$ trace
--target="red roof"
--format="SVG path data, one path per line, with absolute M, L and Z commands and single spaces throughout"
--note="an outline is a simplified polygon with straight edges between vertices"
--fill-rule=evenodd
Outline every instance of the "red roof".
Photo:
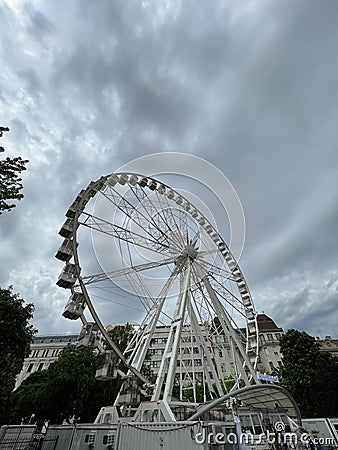
M 283 331 L 282 328 L 278 327 L 275 323 L 270 317 L 265 314 L 257 314 L 257 322 L 259 331 Z

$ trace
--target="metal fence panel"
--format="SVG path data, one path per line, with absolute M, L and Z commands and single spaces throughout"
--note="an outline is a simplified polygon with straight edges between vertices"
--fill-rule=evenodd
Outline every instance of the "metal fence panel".
M 57 436 L 53 438 L 41 439 L 36 440 L 29 438 L 5 439 L 1 441 L 0 446 L 0 450 L 55 450 L 58 440 Z

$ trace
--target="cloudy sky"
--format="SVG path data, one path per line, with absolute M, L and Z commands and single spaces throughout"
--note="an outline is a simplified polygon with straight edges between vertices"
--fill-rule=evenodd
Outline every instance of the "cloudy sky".
M 337 243 L 338 199 L 338 4 L 336 0 L 224 1 L 101 1 L 62 1 L 54 2 L 7 0 L 0 3 L 0 124 L 11 129 L 1 140 L 9 156 L 19 155 L 30 160 L 24 179 L 24 199 L 15 210 L 0 217 L 0 285 L 11 285 L 28 301 L 35 304 L 35 324 L 41 333 L 77 332 L 80 325 L 60 317 L 68 295 L 54 284 L 62 266 L 53 256 L 61 241 L 57 233 L 64 220 L 64 214 L 77 193 L 91 181 L 111 172 L 134 158 L 156 152 L 184 152 L 204 158 L 219 168 L 230 180 L 240 197 L 246 218 L 246 241 L 240 264 L 250 287 L 256 308 L 270 315 L 285 329 L 293 327 L 324 337 L 329 334 L 338 338 L 338 247 Z M 124 320 L 122 309 L 112 309 L 112 319 Z

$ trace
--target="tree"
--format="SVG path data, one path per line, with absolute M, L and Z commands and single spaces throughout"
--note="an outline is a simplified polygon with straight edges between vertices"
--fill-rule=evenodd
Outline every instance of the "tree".
M 24 160 L 20 157 L 11 158 L 7 157 L 7 158 L 0 160 L 0 216 L 5 210 L 9 211 L 16 206 L 14 203 L 11 204 L 6 201 L 11 200 L 20 200 L 25 196 L 20 192 L 24 186 L 21 183 L 22 179 L 18 176 L 22 171 L 26 170 L 26 164 L 29 160 Z M 4 132 L 9 131 L 9 128 L 5 127 L 0 127 L 0 136 L 1 138 Z M 0 145 L 0 154 L 6 150 Z
M 109 332 L 110 336 L 114 342 L 119 348 L 122 352 L 124 352 L 134 333 L 134 329 L 132 325 L 129 323 L 127 323 L 123 325 L 115 325 Z
M 11 396 L 11 423 L 16 423 L 23 418 L 26 423 L 33 414 L 38 423 L 48 419 L 52 423 L 61 423 L 74 418 L 83 421 L 93 421 L 99 409 L 98 400 L 100 390 L 95 377 L 95 366 L 96 356 L 90 349 L 79 350 L 73 345 L 68 345 L 61 353 L 59 359 L 50 365 L 48 369 L 31 374 Z
M 60 423 L 74 419 L 83 422 L 93 422 L 102 406 L 111 405 L 117 396 L 122 383 L 120 378 L 104 381 L 95 380 L 96 367 L 98 356 L 89 349 L 79 349 L 73 345 L 68 345 L 61 353 L 58 360 L 51 364 L 47 370 L 31 374 L 11 396 L 11 423 L 17 423 L 23 417 L 26 422 L 34 414 L 36 421 L 48 420 L 52 423 Z M 132 335 L 133 329 L 132 325 L 128 324 L 121 326 L 115 327 L 114 337 L 122 350 L 126 347 Z
M 316 417 L 318 414 L 322 416 L 322 412 L 318 411 L 318 407 L 317 400 L 314 394 L 316 387 L 316 378 L 324 366 L 329 363 L 331 356 L 327 353 L 321 352 L 319 347 L 314 338 L 305 332 L 301 332 L 294 329 L 290 329 L 281 337 L 280 342 L 283 366 L 280 368 L 281 384 L 292 394 L 299 406 L 301 412 L 304 417 Z
M 26 423 L 32 422 L 33 417 L 39 421 L 43 422 L 44 418 L 47 417 L 47 407 L 46 400 L 48 397 L 48 370 L 33 372 L 30 376 L 21 383 L 20 387 L 11 394 L 10 411 L 10 423 L 16 424 L 21 422 Z
M 338 417 L 338 392 L 337 388 L 338 384 L 338 359 L 331 357 L 325 360 L 315 373 L 312 383 L 312 391 L 315 407 L 315 417 Z
M 16 375 L 20 372 L 24 359 L 29 354 L 31 341 L 36 330 L 29 322 L 33 315 L 33 304 L 24 305 L 24 300 L 12 291 L 11 285 L 8 289 L 4 289 L 0 288 L 0 377 L 1 381 L 0 386 L 0 423 L 6 422 L 7 418 L 9 400 L 11 392 L 14 388 Z
M 64 420 L 68 420 L 74 417 L 83 421 L 87 421 L 94 418 L 98 411 L 95 399 L 96 393 L 97 383 L 95 379 L 95 364 L 96 356 L 91 350 L 87 349 L 79 351 L 75 346 L 69 345 L 63 350 L 60 358 L 48 368 L 47 396 L 48 414 L 47 418 L 54 423 L 60 423 Z

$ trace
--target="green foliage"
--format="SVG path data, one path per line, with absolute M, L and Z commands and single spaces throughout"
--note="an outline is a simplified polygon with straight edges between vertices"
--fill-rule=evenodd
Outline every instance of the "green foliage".
M 320 373 L 326 370 L 325 367 L 331 364 L 332 358 L 330 354 L 321 351 L 314 338 L 306 333 L 291 329 L 281 337 L 280 341 L 281 351 L 283 355 L 283 365 L 280 369 L 281 384 L 292 394 L 299 406 L 301 412 L 304 417 L 314 417 L 318 416 L 323 417 L 323 409 L 318 406 L 318 377 Z M 330 388 L 323 386 L 329 396 Z
M 14 294 L 11 286 L 7 289 L 0 288 L 0 377 L 1 381 L 0 386 L 0 423 L 5 423 L 7 419 L 9 400 L 11 392 L 14 388 L 16 375 L 20 372 L 24 359 L 29 353 L 31 340 L 36 330 L 29 322 L 33 315 L 33 305 L 29 304 L 25 305 L 23 300 L 18 294 Z
M 320 417 L 338 417 L 338 411 L 338 359 L 332 357 L 330 358 L 326 358 L 315 373 L 312 384 L 312 393 L 314 398 L 314 402 L 316 406 L 315 416 Z
M 200 381 L 197 381 L 196 383 L 195 381 L 196 400 L 197 403 L 201 403 L 204 402 L 204 392 L 205 390 L 205 395 L 207 400 L 211 400 L 212 398 L 210 394 L 209 389 L 207 385 L 204 385 L 204 383 Z M 182 395 L 182 400 L 185 401 L 190 402 L 194 402 L 193 384 L 190 384 L 191 388 L 188 386 L 183 390 Z M 180 398 L 180 386 L 176 383 L 173 388 L 173 396 L 176 400 Z
M 21 385 L 17 390 L 12 393 L 11 397 L 10 420 L 11 423 L 22 423 L 20 422 L 28 423 L 33 415 L 38 418 L 45 418 L 46 408 L 46 400 L 48 393 L 48 372 L 44 370 L 32 373 Z
M 75 346 L 69 345 L 62 351 L 61 356 L 56 362 L 49 367 L 47 387 L 48 391 L 48 419 L 55 423 L 59 423 L 73 417 L 77 418 L 81 416 L 81 420 L 86 421 L 91 404 L 91 397 L 95 397 L 95 355 L 89 350 L 78 351 Z
M 195 383 L 196 401 L 197 403 L 201 403 L 203 402 L 204 392 L 204 386 L 202 382 L 197 382 Z M 194 396 L 193 387 L 190 388 L 192 389 L 185 389 L 183 392 L 183 400 L 186 401 L 190 402 L 194 402 Z
M 230 391 L 234 385 L 236 381 L 234 377 L 235 376 L 230 375 L 225 377 L 224 376 L 223 380 L 220 380 L 220 383 L 224 393 L 226 393 Z M 244 381 L 242 380 L 240 380 L 240 387 L 243 387 L 244 385 Z
M 21 183 L 22 179 L 18 176 L 22 171 L 26 170 L 26 163 L 28 163 L 28 160 L 24 160 L 20 157 L 10 158 L 8 157 L 0 160 L 0 216 L 5 210 L 9 211 L 16 206 L 14 203 L 10 204 L 6 201 L 11 200 L 20 200 L 23 198 L 23 194 L 20 192 L 24 186 Z M 4 127 L 0 127 L 0 138 L 4 131 L 9 131 L 9 129 Z M 0 154 L 6 150 L 2 147 L 0 147 Z
M 110 335 L 112 339 L 122 352 L 124 352 L 134 333 L 134 329 L 132 325 L 129 323 L 124 324 L 126 325 L 117 325 L 112 328 L 109 332 Z
M 83 422 L 93 422 L 101 407 L 113 404 L 121 385 L 121 379 L 115 379 L 108 381 L 99 381 L 95 380 L 96 365 L 98 357 L 90 349 L 79 350 L 73 345 L 68 345 L 61 353 L 59 359 L 50 365 L 47 370 L 31 374 L 12 395 L 11 402 L 11 423 L 19 423 L 23 417 L 26 423 L 33 413 L 37 421 L 48 420 L 52 423 L 61 423 L 72 419 Z M 121 347 L 126 347 L 133 331 L 133 327 L 129 323 L 125 326 L 117 326 L 112 336 Z
M 93 422 L 101 406 L 111 403 L 118 391 L 120 380 L 114 380 L 110 382 L 100 382 L 95 379 L 96 363 L 97 356 L 91 350 L 79 350 L 73 345 L 68 345 L 61 353 L 59 359 L 50 365 L 47 370 L 36 372 L 30 375 L 12 395 L 11 402 L 12 406 L 11 417 L 12 423 L 16 423 L 23 418 L 26 422 L 34 414 L 37 420 L 48 420 L 52 423 L 60 423 L 73 419 L 83 422 Z

